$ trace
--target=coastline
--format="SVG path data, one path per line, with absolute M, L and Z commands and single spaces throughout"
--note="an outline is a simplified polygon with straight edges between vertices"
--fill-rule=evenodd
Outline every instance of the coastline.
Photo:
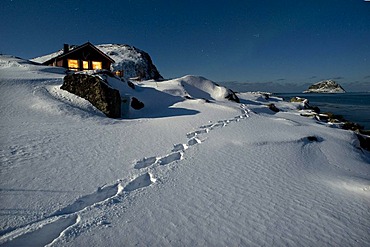
M 286 101 L 290 101 L 290 99 L 294 97 L 298 97 L 307 99 L 310 105 L 318 107 L 322 113 L 328 113 L 332 116 L 335 115 L 335 117 L 342 121 L 356 123 L 363 126 L 363 130 L 370 130 L 370 119 L 366 116 L 370 116 L 370 93 L 366 92 L 353 92 L 336 94 L 306 93 L 299 92 L 297 93 L 275 93 L 274 95 L 282 98 Z
M 305 97 L 306 93 L 302 95 L 302 92 L 297 94 L 301 96 L 296 96 L 290 97 L 296 94 L 288 94 L 291 95 L 287 98 L 285 94 L 283 98 L 280 94 L 274 94 L 279 97 L 282 97 L 284 101 L 300 103 L 301 110 L 306 110 L 307 112 L 301 114 L 301 116 L 310 117 L 315 117 L 318 121 L 327 123 L 337 127 L 345 130 L 349 130 L 353 131 L 356 135 L 360 143 L 361 148 L 366 149 L 364 150 L 370 151 L 370 128 L 368 128 L 355 121 L 348 119 L 341 115 L 331 111 L 321 111 L 320 107 L 314 104 L 311 104 L 307 98 Z M 326 96 L 321 94 L 320 94 L 320 96 Z

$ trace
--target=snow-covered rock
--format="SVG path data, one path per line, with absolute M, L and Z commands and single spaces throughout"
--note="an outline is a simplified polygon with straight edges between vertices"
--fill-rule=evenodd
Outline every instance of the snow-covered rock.
M 337 83 L 333 80 L 323 80 L 312 85 L 308 88 L 309 89 L 303 92 L 305 93 L 345 93 L 345 90 Z
M 141 80 L 147 80 L 151 79 L 158 80 L 162 80 L 163 78 L 158 71 L 156 67 L 153 63 L 151 58 L 148 53 L 135 47 L 129 45 L 121 44 L 102 44 L 100 45 L 96 45 L 96 47 L 113 59 L 116 62 L 112 64 L 113 70 L 122 70 L 123 68 L 125 78 L 138 78 Z M 63 53 L 63 49 L 58 51 L 51 54 L 46 55 L 31 59 L 32 62 L 42 63 Z M 71 45 L 69 49 L 74 49 L 76 46 Z
M 133 46 L 121 44 L 103 44 L 101 45 L 97 45 L 97 49 L 98 48 L 112 58 L 116 62 L 112 66 L 114 70 L 122 70 L 123 68 L 125 78 L 130 78 L 137 77 L 141 80 L 147 80 L 151 79 L 158 80 L 162 80 L 163 78 L 158 71 L 156 67 L 153 63 L 151 58 L 148 53 Z

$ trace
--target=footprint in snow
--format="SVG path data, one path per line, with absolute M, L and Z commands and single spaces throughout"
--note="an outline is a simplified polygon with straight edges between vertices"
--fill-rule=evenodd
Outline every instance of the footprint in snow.
M 58 216 L 75 213 L 83 209 L 96 203 L 97 203 L 101 202 L 118 194 L 121 192 L 121 186 L 120 184 L 116 184 L 114 185 L 108 186 L 101 188 L 97 188 L 99 189 L 95 192 L 91 194 L 83 196 L 78 199 L 73 203 L 69 205 L 64 208 L 59 210 L 51 216 Z
M 186 138 L 192 138 L 196 136 L 201 134 L 205 134 L 209 132 L 209 129 L 207 128 L 203 128 L 203 129 L 188 133 L 186 136 L 188 137 Z
M 58 218 L 50 223 L 45 223 L 45 221 L 41 223 L 39 222 L 36 230 L 30 232 L 28 226 L 24 230 L 25 234 L 22 234 L 8 242 L 6 242 L 1 246 L 8 246 L 6 247 L 17 246 L 43 246 L 47 245 L 51 243 L 63 234 L 65 230 L 79 221 L 79 216 L 75 215 L 70 216 Z M 50 222 L 50 219 L 46 220 Z
M 192 138 L 196 136 L 198 134 L 195 132 L 191 132 L 186 134 L 187 138 Z
M 136 163 L 134 167 L 136 169 L 141 169 L 152 165 L 157 162 L 157 157 L 152 157 L 146 158 L 145 156 L 145 158 L 137 162 Z
M 207 124 L 209 125 L 204 125 L 200 126 L 201 129 L 205 129 L 209 128 L 213 126 L 213 124 Z
M 216 123 L 212 125 L 211 129 L 220 128 L 218 127 L 223 127 L 224 125 L 224 123 L 222 122 L 218 122 L 220 123 Z
M 130 182 L 124 187 L 123 191 L 129 192 L 134 191 L 138 189 L 146 187 L 155 182 L 155 180 L 156 179 L 152 178 L 151 174 L 147 173 L 137 177 Z
M 186 151 L 184 150 L 188 149 L 188 145 L 186 144 L 176 144 L 172 150 L 172 152 L 182 151 Z
M 162 165 L 167 165 L 171 163 L 182 159 L 183 157 L 183 153 L 181 152 L 175 152 L 163 157 L 160 159 L 159 160 L 159 164 Z
M 197 134 L 204 134 L 209 133 L 209 129 L 207 128 L 205 129 L 204 129 L 196 131 Z
M 198 138 L 194 137 L 195 138 L 190 138 L 192 139 L 188 140 L 188 145 L 191 146 L 201 143 L 201 142 Z

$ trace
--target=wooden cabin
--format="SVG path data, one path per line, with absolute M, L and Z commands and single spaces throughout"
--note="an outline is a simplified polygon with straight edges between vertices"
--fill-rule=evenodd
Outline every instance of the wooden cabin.
M 111 64 L 116 62 L 92 44 L 88 42 L 84 44 L 71 49 L 68 44 L 64 44 L 63 53 L 55 57 L 44 62 L 43 65 L 62 67 L 67 69 L 76 71 L 89 70 L 94 70 L 103 69 L 110 70 Z

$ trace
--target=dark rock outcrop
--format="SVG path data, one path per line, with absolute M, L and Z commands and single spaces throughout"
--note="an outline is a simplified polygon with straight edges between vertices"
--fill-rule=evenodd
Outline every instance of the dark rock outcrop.
M 141 53 L 144 61 L 146 62 L 147 66 L 146 71 L 144 71 L 144 75 L 143 79 L 147 79 L 162 80 L 164 79 L 160 74 L 156 67 L 152 61 L 152 60 L 148 53 L 145 52 L 140 50 Z
M 102 80 L 97 77 L 89 75 L 83 74 L 71 74 L 64 77 L 64 81 L 61 89 L 65 90 L 87 100 L 92 104 L 98 109 L 102 111 L 107 117 L 114 118 L 121 118 L 121 100 L 119 91 L 110 87 Z
M 370 151 L 370 136 L 368 136 L 360 134 L 356 134 L 357 138 L 358 138 L 360 143 L 360 147 L 368 151 Z
M 274 112 L 279 112 L 280 111 L 276 106 L 275 104 L 271 103 L 267 105 L 270 110 Z
M 315 136 L 307 136 L 307 140 L 311 142 L 318 142 L 318 138 Z
M 231 101 L 233 101 L 237 103 L 240 103 L 240 99 L 238 97 L 235 92 L 234 92 L 230 89 L 228 89 L 228 94 L 225 98 Z
M 132 96 L 131 103 L 131 107 L 136 110 L 139 110 L 143 108 L 144 107 L 144 103 L 138 100 L 137 98 L 133 97 Z
M 300 103 L 300 106 L 299 104 L 298 109 L 302 110 L 305 109 L 309 109 L 318 114 L 320 114 L 320 108 L 316 106 L 311 106 L 309 103 L 308 99 L 298 97 L 294 97 L 290 99 L 290 102 L 296 103 Z

